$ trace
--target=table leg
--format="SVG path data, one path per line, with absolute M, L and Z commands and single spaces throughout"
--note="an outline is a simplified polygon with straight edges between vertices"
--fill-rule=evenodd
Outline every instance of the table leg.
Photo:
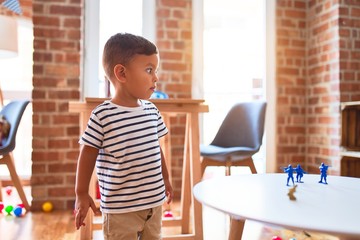
M 173 184 L 172 179 L 172 168 L 171 149 L 171 133 L 170 116 L 167 114 L 162 114 L 163 120 L 168 129 L 168 134 L 160 139 L 160 144 L 165 157 L 167 169 L 168 169 L 169 179 L 172 184 Z M 165 202 L 163 205 L 163 209 L 166 211 L 171 211 L 172 209 L 172 203 L 168 204 Z
M 241 220 L 235 219 L 231 217 L 230 227 L 229 240 L 241 240 L 244 227 L 245 223 L 245 220 Z
M 168 128 L 168 134 L 160 139 L 162 149 L 164 153 L 166 160 L 166 164 L 168 169 L 170 181 L 172 180 L 172 170 L 171 151 L 171 141 L 170 116 L 166 114 L 163 114 L 163 117 L 165 124 Z
M 190 131 L 189 145 L 190 149 L 190 170 L 191 178 L 190 176 L 191 186 L 191 200 L 193 204 L 194 222 L 194 233 L 196 239 L 203 239 L 203 234 L 202 211 L 202 205 L 194 198 L 193 191 L 193 186 L 201 181 L 201 173 L 200 152 L 199 118 L 197 113 L 192 113 L 187 115 L 190 117 L 189 131 Z
M 87 240 L 92 239 L 94 226 L 93 227 L 94 214 L 92 210 L 92 209 L 89 208 L 87 215 L 84 221 L 85 225 L 80 228 L 80 240 Z M 92 174 L 92 176 L 89 185 L 89 195 L 94 199 L 95 203 L 99 201 L 99 200 L 96 199 L 96 185 L 97 179 L 95 171 Z
M 186 234 L 190 232 L 190 212 L 191 198 L 190 194 L 189 194 L 191 190 L 190 181 L 190 157 L 189 136 L 190 138 L 189 131 L 189 118 L 190 117 L 186 116 L 186 122 L 185 131 L 184 144 L 183 167 L 182 179 L 181 202 L 181 230 L 182 234 Z
M 92 228 L 93 216 L 92 210 L 89 210 L 86 217 L 84 221 L 85 225 L 80 228 L 80 240 L 87 240 L 92 239 Z

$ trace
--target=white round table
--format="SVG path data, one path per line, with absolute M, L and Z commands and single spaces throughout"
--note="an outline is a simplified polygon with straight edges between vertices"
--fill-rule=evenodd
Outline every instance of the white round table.
M 203 204 L 228 214 L 237 219 L 246 219 L 275 225 L 291 229 L 295 229 L 322 232 L 345 237 L 356 237 L 360 240 L 360 179 L 328 175 L 327 180 L 328 184 L 324 184 L 318 183 L 321 175 L 304 174 L 303 183 L 294 183 L 298 185 L 294 194 L 297 200 L 290 200 L 288 194 L 289 190 L 292 186 L 289 181 L 290 186 L 286 186 L 287 178 L 287 174 L 245 174 L 223 177 L 219 177 L 202 181 L 194 186 L 193 192 L 196 199 Z

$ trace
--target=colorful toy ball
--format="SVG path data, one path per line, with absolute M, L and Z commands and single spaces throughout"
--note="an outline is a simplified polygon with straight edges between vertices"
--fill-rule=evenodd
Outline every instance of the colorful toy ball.
M 44 202 L 42 206 L 42 210 L 45 212 L 51 212 L 53 209 L 53 204 L 51 202 L 47 201 L 48 202 Z
M 22 207 L 17 206 L 14 210 L 13 213 L 14 211 L 15 216 L 20 217 L 22 214 Z
M 12 205 L 9 205 L 5 207 L 5 212 L 9 214 L 10 215 L 14 208 Z
M 0 211 L 1 213 L 4 208 L 4 205 L 1 201 L 0 204 Z

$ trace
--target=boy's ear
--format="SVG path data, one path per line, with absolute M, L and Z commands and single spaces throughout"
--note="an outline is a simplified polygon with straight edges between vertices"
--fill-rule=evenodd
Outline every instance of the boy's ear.
M 117 64 L 116 66 L 115 64 L 114 70 L 114 74 L 117 79 L 120 80 L 124 81 L 126 77 L 125 74 L 125 67 L 121 64 Z

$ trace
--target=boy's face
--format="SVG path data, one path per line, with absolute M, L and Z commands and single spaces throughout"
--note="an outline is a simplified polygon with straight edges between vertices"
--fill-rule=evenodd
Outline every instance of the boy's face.
M 156 88 L 156 83 L 158 80 L 157 72 L 159 63 L 159 58 L 158 54 L 154 54 L 149 56 L 137 54 L 125 67 L 125 71 L 126 81 L 124 85 L 125 88 L 129 97 L 136 99 L 149 99 L 152 94 Z

